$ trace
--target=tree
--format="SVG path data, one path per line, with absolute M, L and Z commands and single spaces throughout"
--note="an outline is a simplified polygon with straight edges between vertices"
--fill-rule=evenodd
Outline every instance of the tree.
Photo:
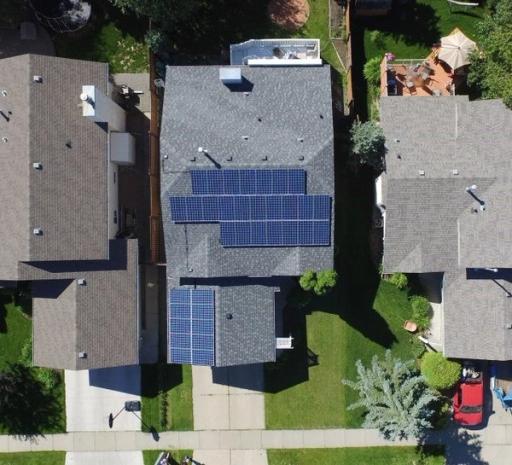
M 420 330 L 425 330 L 430 326 L 431 316 L 432 311 L 430 303 L 425 297 L 421 296 L 411 296 L 410 300 L 412 308 L 412 319 L 417 325 Z
M 357 381 L 341 380 L 344 384 L 357 391 L 359 395 L 359 400 L 348 407 L 350 410 L 363 407 L 367 411 L 363 426 L 370 428 L 377 428 L 384 438 L 391 440 L 413 438 L 419 438 L 427 430 L 432 428 L 432 420 L 435 414 L 435 407 L 438 397 L 427 385 L 424 379 L 414 368 L 414 361 L 405 362 L 392 356 L 391 352 L 387 350 L 383 360 L 379 360 L 377 356 L 373 357 L 370 368 L 366 368 L 359 359 L 356 363 L 357 373 Z
M 384 169 L 385 143 L 385 139 L 383 129 L 372 121 L 362 123 L 357 120 L 352 126 L 351 130 L 352 154 L 354 158 L 358 160 L 360 164 L 366 164 L 378 171 Z
M 448 360 L 441 353 L 435 352 L 428 352 L 421 358 L 421 372 L 429 385 L 433 388 L 439 390 L 447 390 L 453 387 L 458 381 L 461 375 L 461 365 L 457 362 Z
M 502 98 L 504 103 L 512 109 L 512 54 L 510 46 L 512 42 L 512 0 L 495 0 L 491 6 L 490 13 L 477 26 L 477 37 L 478 48 L 470 56 L 471 63 L 468 76 L 468 83 L 479 91 L 483 98 Z
M 406 274 L 397 272 L 398 273 L 394 273 L 389 277 L 388 281 L 399 289 L 401 290 L 406 288 L 408 284 L 408 279 Z
M 110 0 L 110 2 L 119 8 L 124 12 L 130 11 L 139 16 L 145 16 L 152 20 L 152 30 L 146 34 L 146 41 L 153 50 L 157 51 L 168 38 L 168 33 L 174 30 L 179 24 L 191 19 L 198 8 L 201 6 L 202 0 Z
M 306 291 L 312 291 L 319 296 L 324 295 L 330 290 L 335 287 L 337 283 L 338 275 L 335 270 L 327 269 L 317 272 L 310 270 L 306 271 L 299 279 L 299 283 L 302 289 Z

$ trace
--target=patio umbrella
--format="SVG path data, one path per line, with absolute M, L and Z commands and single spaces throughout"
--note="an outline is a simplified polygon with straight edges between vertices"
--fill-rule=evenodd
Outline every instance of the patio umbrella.
M 441 38 L 441 47 L 438 56 L 438 58 L 446 63 L 454 70 L 470 63 L 468 57 L 471 51 L 476 48 L 476 44 L 462 33 L 460 30 L 445 37 Z

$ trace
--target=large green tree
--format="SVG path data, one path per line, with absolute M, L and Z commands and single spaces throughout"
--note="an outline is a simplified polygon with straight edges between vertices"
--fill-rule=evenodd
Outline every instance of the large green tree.
M 478 89 L 481 93 L 483 98 L 502 98 L 507 107 L 512 108 L 512 0 L 496 0 L 491 4 L 490 13 L 478 24 L 477 35 L 477 42 L 479 49 L 472 53 L 468 80 L 469 84 Z
M 427 430 L 432 428 L 432 422 L 435 412 L 435 406 L 438 399 L 436 394 L 427 385 L 424 379 L 414 368 L 414 361 L 405 362 L 392 356 L 389 349 L 382 360 L 374 355 L 370 367 L 365 367 L 359 359 L 356 363 L 357 373 L 357 381 L 343 380 L 342 382 L 358 392 L 359 400 L 347 408 L 351 409 L 363 407 L 366 411 L 364 427 L 377 428 L 384 438 L 391 440 L 413 438 L 419 438 Z

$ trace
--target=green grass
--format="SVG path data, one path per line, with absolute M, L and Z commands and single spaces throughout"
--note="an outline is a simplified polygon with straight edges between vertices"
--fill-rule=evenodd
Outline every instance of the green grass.
M 280 450 L 272 449 L 267 451 L 269 465 L 309 465 L 313 464 L 334 465 L 445 465 L 444 453 L 442 448 L 425 447 L 423 454 L 414 447 L 408 447 L 382 447 L 360 448 L 321 449 L 287 450 Z
M 15 453 L 0 453 L 0 465 L 64 465 L 66 452 L 54 451 L 52 452 L 37 452 Z
M 393 52 L 398 59 L 405 58 L 423 58 L 427 56 L 433 44 L 443 36 L 448 35 L 456 26 L 471 38 L 475 38 L 475 30 L 477 22 L 482 18 L 485 11 L 484 7 L 465 9 L 458 7 L 451 12 L 447 0 L 417 0 L 415 5 L 411 8 L 409 12 L 403 20 L 400 15 L 405 9 L 393 13 L 388 17 L 363 21 L 362 24 L 365 28 L 364 39 L 364 46 L 366 59 L 382 55 L 386 52 Z M 381 31 L 380 40 L 371 41 L 371 31 Z
M 297 32 L 291 35 L 295 37 L 312 38 L 318 38 L 321 42 L 321 56 L 326 61 L 334 68 L 341 73 L 342 71 L 342 67 L 337 55 L 334 47 L 329 37 L 329 0 L 309 0 L 310 8 L 310 16 L 306 24 Z
M 149 53 L 144 41 L 144 35 L 148 25 L 147 19 L 122 14 L 120 10 L 105 2 L 93 0 L 93 15 L 88 25 L 76 33 L 57 35 L 54 40 L 57 56 L 68 58 L 105 62 L 109 63 L 109 68 L 111 73 L 129 72 L 133 73 L 149 71 Z
M 159 365 L 142 365 L 142 418 L 144 423 L 158 431 L 175 430 L 193 430 L 192 383 L 192 371 L 190 366 L 170 365 L 163 364 Z M 166 407 L 161 405 L 166 402 Z
M 174 462 L 171 462 L 171 465 L 179 465 L 182 459 L 186 456 L 193 456 L 193 450 L 170 450 L 171 456 L 174 460 Z M 143 453 L 144 465 L 154 465 L 158 457 L 162 451 L 160 450 L 144 450 Z
M 6 368 L 9 363 L 15 363 L 19 360 L 22 347 L 31 339 L 32 324 L 30 318 L 23 312 L 20 306 L 16 305 L 14 301 L 10 295 L 2 294 L 0 297 L 0 371 Z M 4 311 L 4 316 L 1 315 Z

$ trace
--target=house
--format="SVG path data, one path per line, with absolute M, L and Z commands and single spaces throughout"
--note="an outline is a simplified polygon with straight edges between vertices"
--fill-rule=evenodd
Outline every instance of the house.
M 326 66 L 276 66 L 259 64 L 251 66 L 225 66 L 167 67 L 161 138 L 161 195 L 167 268 L 169 335 L 168 362 L 173 363 L 189 363 L 197 365 L 226 366 L 276 361 L 278 347 L 291 347 L 291 339 L 282 340 L 282 317 L 291 280 L 309 269 L 333 268 L 333 203 L 334 199 L 333 132 L 330 67 Z
M 512 260 L 512 214 L 509 204 L 512 182 L 510 175 L 511 157 L 512 112 L 499 100 L 469 101 L 468 96 L 452 96 L 433 99 L 416 97 L 407 98 L 381 97 L 381 122 L 386 138 L 386 172 L 377 180 L 377 199 L 384 216 L 384 246 L 383 267 L 385 273 L 397 272 L 414 273 L 437 283 L 440 308 L 441 333 L 438 341 L 447 357 L 498 360 L 512 360 L 511 278 Z
M 21 281 L 31 281 L 33 296 L 33 359 L 35 365 L 55 368 L 76 369 L 100 368 L 136 364 L 139 356 L 138 255 L 137 240 L 121 239 L 118 191 L 118 165 L 132 163 L 133 137 L 125 131 L 125 112 L 111 100 L 108 65 L 86 61 L 72 60 L 40 55 L 23 55 L 0 60 L 0 97 L 1 119 L 0 168 L 3 173 L 0 233 L 0 278 L 4 285 L 12 286 Z

